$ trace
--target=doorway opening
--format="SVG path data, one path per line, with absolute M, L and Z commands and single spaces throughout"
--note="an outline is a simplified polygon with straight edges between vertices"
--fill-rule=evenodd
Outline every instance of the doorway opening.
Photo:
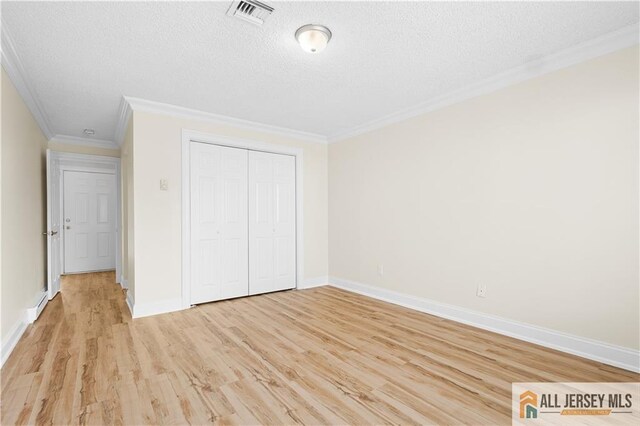
M 115 282 L 121 282 L 121 247 L 120 158 L 59 152 L 47 150 L 47 288 L 48 298 L 52 299 L 60 290 L 60 279 L 61 275 L 111 270 L 115 270 Z

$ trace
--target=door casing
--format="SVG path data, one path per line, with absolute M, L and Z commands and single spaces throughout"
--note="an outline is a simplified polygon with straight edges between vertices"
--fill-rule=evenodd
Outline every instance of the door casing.
M 304 249 L 303 216 L 303 150 L 299 148 L 253 140 L 233 138 L 187 129 L 182 129 L 182 241 L 182 305 L 183 309 L 191 308 L 191 279 L 190 275 L 191 255 L 190 220 L 191 216 L 190 183 L 190 150 L 191 142 L 197 142 L 278 154 L 287 154 L 295 157 L 296 186 L 295 190 L 296 200 L 296 288 L 303 282 Z

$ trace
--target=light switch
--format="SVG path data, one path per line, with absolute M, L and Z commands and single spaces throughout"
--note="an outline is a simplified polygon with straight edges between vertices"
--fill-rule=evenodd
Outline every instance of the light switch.
M 167 191 L 168 189 L 168 181 L 165 179 L 161 179 L 160 182 L 160 190 Z

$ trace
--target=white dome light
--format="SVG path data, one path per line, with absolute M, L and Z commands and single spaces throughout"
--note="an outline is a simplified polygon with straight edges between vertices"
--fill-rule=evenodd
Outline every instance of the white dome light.
M 304 50 L 310 53 L 318 53 L 325 49 L 332 36 L 331 30 L 323 26 L 310 24 L 301 27 L 296 31 L 295 36 L 297 40 L 303 49 Z

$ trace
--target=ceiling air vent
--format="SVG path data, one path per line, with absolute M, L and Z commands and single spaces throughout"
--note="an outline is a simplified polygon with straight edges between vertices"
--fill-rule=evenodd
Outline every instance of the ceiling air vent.
M 227 13 L 228 16 L 236 17 L 256 25 L 262 26 L 267 17 L 273 12 L 273 8 L 260 2 L 253 0 L 237 0 L 233 1 Z

